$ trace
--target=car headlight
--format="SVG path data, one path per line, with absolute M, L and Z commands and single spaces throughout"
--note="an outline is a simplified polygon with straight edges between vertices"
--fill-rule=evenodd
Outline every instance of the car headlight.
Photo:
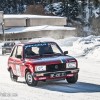
M 35 66 L 35 71 L 46 71 L 46 66 L 44 65 L 40 65 L 42 66 Z
M 66 63 L 66 68 L 76 68 L 76 62 L 68 62 L 70 63 Z

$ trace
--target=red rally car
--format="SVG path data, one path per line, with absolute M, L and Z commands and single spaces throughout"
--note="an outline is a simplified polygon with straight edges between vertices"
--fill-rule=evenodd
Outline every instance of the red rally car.
M 8 60 L 8 71 L 10 72 L 10 76 L 13 81 L 17 81 L 18 77 L 25 77 L 26 83 L 30 86 L 36 86 L 38 82 L 39 81 L 43 81 L 57 79 L 57 80 L 64 79 L 64 80 L 66 79 L 68 83 L 76 83 L 78 79 L 78 71 L 79 73 L 78 63 L 76 59 L 68 55 L 68 51 L 63 52 L 59 46 L 54 42 L 36 42 L 32 43 L 20 44 L 15 45 Z

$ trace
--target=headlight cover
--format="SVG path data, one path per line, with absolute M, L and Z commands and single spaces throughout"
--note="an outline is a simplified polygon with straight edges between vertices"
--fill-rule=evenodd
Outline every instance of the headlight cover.
M 41 65 L 39 66 L 35 66 L 35 71 L 46 71 L 46 66 L 45 65 Z
M 76 62 L 70 62 L 66 63 L 66 68 L 76 68 L 77 66 Z

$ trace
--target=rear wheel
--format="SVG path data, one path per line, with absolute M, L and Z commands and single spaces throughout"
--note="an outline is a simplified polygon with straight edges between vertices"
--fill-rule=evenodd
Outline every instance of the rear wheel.
M 29 72 L 26 72 L 25 78 L 27 85 L 32 86 L 36 86 L 38 82 L 39 81 L 35 81 L 33 78 L 32 74 L 28 71 Z
M 18 76 L 14 75 L 12 69 L 10 71 L 10 76 L 11 80 L 17 82 L 18 78 Z
M 76 83 L 78 79 L 78 74 L 75 74 L 74 76 L 66 79 L 68 83 Z

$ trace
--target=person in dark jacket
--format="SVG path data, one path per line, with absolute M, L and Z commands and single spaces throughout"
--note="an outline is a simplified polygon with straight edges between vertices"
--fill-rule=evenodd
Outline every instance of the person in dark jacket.
M 29 46 L 27 49 L 26 47 L 25 54 L 26 58 L 28 56 L 32 56 L 36 55 L 32 50 L 31 46 L 30 48 Z

